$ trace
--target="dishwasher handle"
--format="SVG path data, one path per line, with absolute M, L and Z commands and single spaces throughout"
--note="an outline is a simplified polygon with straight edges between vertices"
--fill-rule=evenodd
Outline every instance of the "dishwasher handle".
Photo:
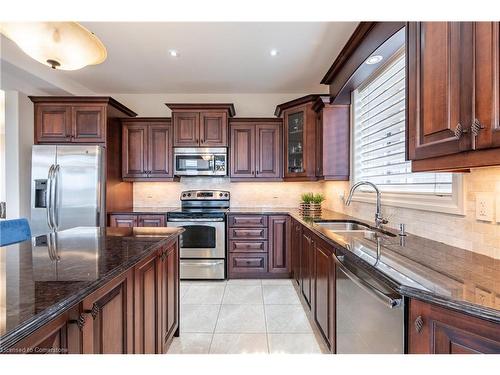
M 345 256 L 336 256 L 334 253 L 333 257 L 335 262 L 346 276 L 358 286 L 364 290 L 371 294 L 379 300 L 390 308 L 395 308 L 399 307 L 402 303 L 402 298 L 394 298 L 381 291 L 361 278 L 356 275 L 345 266 L 342 262 Z

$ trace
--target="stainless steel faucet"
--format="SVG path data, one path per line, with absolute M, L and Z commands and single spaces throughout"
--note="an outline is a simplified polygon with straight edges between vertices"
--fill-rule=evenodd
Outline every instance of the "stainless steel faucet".
M 371 186 L 375 190 L 376 194 L 376 203 L 375 224 L 376 228 L 380 229 L 383 224 L 387 224 L 388 220 L 382 217 L 381 208 L 381 195 L 380 191 L 376 185 L 368 181 L 360 181 L 352 186 L 350 190 L 349 195 L 345 203 L 346 207 L 350 205 L 353 195 L 355 191 L 359 186 L 366 185 Z

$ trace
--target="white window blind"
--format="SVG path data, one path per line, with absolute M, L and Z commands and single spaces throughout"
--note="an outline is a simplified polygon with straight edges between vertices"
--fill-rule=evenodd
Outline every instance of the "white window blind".
M 355 182 L 366 180 L 377 184 L 382 191 L 401 193 L 420 193 L 440 195 L 452 194 L 452 173 L 411 173 L 411 163 L 405 160 L 405 56 L 402 50 L 390 61 L 354 92 L 354 119 L 353 142 L 354 178 Z

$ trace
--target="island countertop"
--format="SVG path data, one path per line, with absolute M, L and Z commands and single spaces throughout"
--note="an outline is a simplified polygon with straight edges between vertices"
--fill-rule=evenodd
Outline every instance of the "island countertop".
M 0 248 L 0 292 L 2 308 L 0 312 L 0 352 L 4 351 L 16 342 L 30 334 L 64 311 L 70 308 L 117 276 L 132 267 L 147 256 L 179 235 L 184 229 L 171 227 L 151 228 L 112 228 L 78 227 L 52 234 L 34 237 L 30 240 Z

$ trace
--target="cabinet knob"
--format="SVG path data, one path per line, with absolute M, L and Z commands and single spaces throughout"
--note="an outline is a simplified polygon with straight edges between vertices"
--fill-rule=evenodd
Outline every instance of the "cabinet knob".
M 415 320 L 414 324 L 415 326 L 416 331 L 419 333 L 422 331 L 424 323 L 423 318 L 419 315 Z
M 458 123 L 455 129 L 454 134 L 454 135 L 456 139 L 460 139 L 462 135 L 468 132 L 468 130 L 463 128 L 462 124 L 460 123 Z

